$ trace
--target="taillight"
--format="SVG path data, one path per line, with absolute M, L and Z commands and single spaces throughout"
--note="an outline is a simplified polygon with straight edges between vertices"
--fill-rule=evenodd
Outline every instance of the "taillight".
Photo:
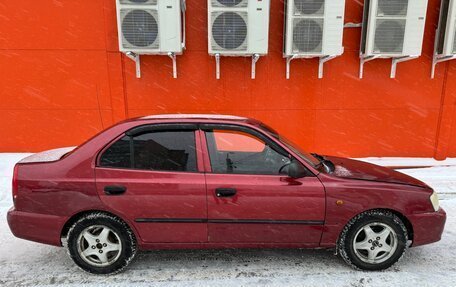
M 14 167 L 12 182 L 12 191 L 13 201 L 14 205 L 15 205 L 18 193 L 18 178 L 17 180 L 18 172 L 18 167 L 17 163 Z

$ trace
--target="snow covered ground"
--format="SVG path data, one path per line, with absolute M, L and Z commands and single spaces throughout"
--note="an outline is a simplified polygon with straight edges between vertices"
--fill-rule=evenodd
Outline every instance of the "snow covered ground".
M 379 159 L 371 158 L 363 160 L 387 166 L 433 166 L 428 168 L 401 169 L 400 171 L 419 178 L 427 183 L 440 193 L 442 198 L 441 205 L 446 209 L 448 216 L 447 224 L 442 240 L 437 243 L 408 250 L 402 261 L 390 270 L 383 272 L 361 272 L 350 269 L 339 257 L 333 256 L 331 251 L 323 250 L 230 250 L 158 251 L 141 253 L 124 273 L 108 277 L 91 275 L 79 270 L 68 257 L 64 249 L 35 243 L 15 238 L 10 232 L 6 220 L 6 212 L 11 204 L 11 176 L 14 163 L 30 154 L 0 154 L 0 286 L 124 286 L 280 286 L 434 286 L 456 286 L 456 218 L 456 160 L 452 159 L 444 162 L 438 162 L 428 159 Z

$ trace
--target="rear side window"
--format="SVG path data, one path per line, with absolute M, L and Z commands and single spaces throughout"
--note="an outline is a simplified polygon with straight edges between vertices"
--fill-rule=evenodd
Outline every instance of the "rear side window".
M 122 138 L 109 147 L 102 155 L 100 159 L 100 166 L 104 167 L 129 168 L 145 170 L 168 171 L 184 171 L 193 172 L 197 171 L 195 141 L 195 133 L 191 130 L 183 131 L 165 131 L 149 132 L 134 136 L 126 136 Z
M 113 144 L 105 151 L 101 157 L 100 162 L 100 166 L 108 167 L 127 168 L 131 168 L 130 149 L 130 137 L 125 136 Z

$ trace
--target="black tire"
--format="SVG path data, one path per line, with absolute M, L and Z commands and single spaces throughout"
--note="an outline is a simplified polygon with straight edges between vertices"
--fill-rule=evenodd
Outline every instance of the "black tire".
M 337 247 L 339 253 L 346 263 L 356 269 L 371 271 L 385 270 L 391 267 L 401 259 L 407 247 L 408 235 L 407 229 L 399 217 L 389 211 L 377 210 L 371 210 L 358 215 L 351 220 L 344 228 L 340 236 Z M 371 233 L 375 238 L 368 236 L 363 227 L 369 226 L 372 231 L 376 228 L 380 229 L 379 233 Z M 384 230 L 390 234 L 386 240 L 375 240 L 381 237 L 375 237 Z M 356 235 L 356 243 L 358 247 L 364 244 L 373 244 L 365 250 L 357 248 L 356 251 L 354 247 L 355 239 Z M 370 251 L 378 256 L 379 260 L 371 262 L 369 258 Z M 394 245 L 390 252 L 382 251 L 386 241 L 388 248 Z
M 112 215 L 100 212 L 96 212 L 84 216 L 73 224 L 69 231 L 67 236 L 68 252 L 73 261 L 84 271 L 95 274 L 114 274 L 120 272 L 129 265 L 134 258 L 137 250 L 136 239 L 133 233 L 127 224 L 120 219 Z M 102 244 L 105 242 L 98 240 L 98 247 L 90 246 L 89 241 L 86 240 L 83 234 L 87 234 L 87 229 L 90 232 L 100 230 L 100 235 L 103 230 L 107 230 L 108 235 L 107 244 Z M 105 252 L 107 258 L 111 257 L 110 261 L 105 263 L 101 262 L 101 257 L 97 259 L 97 254 L 86 256 L 80 253 L 84 250 L 88 250 L 92 247 L 95 252 L 103 253 L 103 248 L 107 249 L 110 246 L 117 246 L 118 250 Z M 87 246 L 85 249 L 83 245 Z

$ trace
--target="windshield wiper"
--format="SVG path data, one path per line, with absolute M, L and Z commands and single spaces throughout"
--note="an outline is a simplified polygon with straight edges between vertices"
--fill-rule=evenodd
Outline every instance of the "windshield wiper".
M 316 153 L 312 153 L 310 154 L 320 162 L 314 166 L 317 168 L 317 169 L 321 167 L 323 165 L 324 157 L 323 157 L 320 155 Z
M 322 156 L 316 153 L 311 153 L 311 155 L 318 159 L 320 162 L 325 160 L 326 159 Z
M 311 155 L 318 159 L 320 161 L 318 165 L 317 164 L 317 168 L 323 165 L 327 171 L 329 173 L 330 173 L 334 172 L 335 168 L 335 166 L 333 162 L 327 159 L 323 156 L 316 153 L 311 153 Z

